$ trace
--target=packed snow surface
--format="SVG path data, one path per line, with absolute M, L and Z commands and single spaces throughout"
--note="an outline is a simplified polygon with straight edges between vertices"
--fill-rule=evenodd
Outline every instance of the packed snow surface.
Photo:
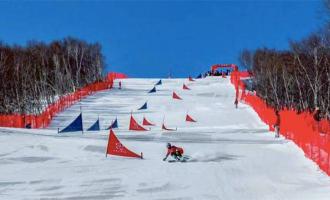
M 330 179 L 311 161 L 304 157 L 303 152 L 291 142 L 282 138 L 277 139 L 259 119 L 255 112 L 247 105 L 239 104 L 238 110 L 234 108 L 234 89 L 227 79 L 216 77 L 190 82 L 186 79 L 163 79 L 163 84 L 157 87 L 157 93 L 147 93 L 159 79 L 122 79 L 123 90 L 115 89 L 99 92 L 86 98 L 55 117 L 49 129 L 39 129 L 35 130 L 0 128 L 0 200 L 25 199 L 75 199 L 80 200 L 87 199 L 96 200 L 100 199 L 183 200 L 206 200 L 210 199 L 233 200 L 312 199 L 330 200 Z M 105 157 L 105 152 L 109 131 L 105 130 L 117 116 L 119 128 L 114 130 L 117 136 L 126 147 L 137 153 L 143 152 L 144 160 L 113 156 Z M 57 133 L 58 128 L 62 129 L 80 114 L 82 109 L 85 130 L 100 117 L 102 131 L 96 132 Z M 193 158 L 187 163 L 169 163 L 162 160 L 165 155 L 167 142 L 184 148 L 185 154 Z M 131 112 L 138 122 L 142 122 L 143 116 L 156 125 L 146 132 L 127 131 Z M 175 132 L 161 131 L 161 125 L 163 121 L 168 128 L 178 128 Z M 185 122 L 187 112 L 197 123 Z M 184 100 L 171 99 L 173 90 Z M 147 101 L 148 109 L 144 111 L 136 110 Z M 181 90 L 183 82 L 192 90 Z

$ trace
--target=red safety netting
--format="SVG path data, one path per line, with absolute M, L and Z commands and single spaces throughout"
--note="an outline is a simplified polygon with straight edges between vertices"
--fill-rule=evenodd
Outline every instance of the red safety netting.
M 30 115 L 32 114 L 26 115 L 22 114 L 4 115 L 0 115 L 0 126 L 2 127 L 25 128 L 23 127 L 36 128 L 44 128 L 48 127 L 52 119 L 55 115 L 69 107 L 87 96 L 92 94 L 98 91 L 112 88 L 114 80 L 118 78 L 126 78 L 127 76 L 123 74 L 111 72 L 104 81 L 90 84 L 78 90 L 73 93 L 60 97 L 55 103 L 49 105 L 41 114 L 37 115 Z
M 312 160 L 317 163 L 320 168 L 330 176 L 330 121 L 323 119 L 320 121 L 315 121 L 312 113 L 306 111 L 299 113 L 295 110 L 286 108 L 279 112 L 280 119 L 280 134 L 286 138 L 291 140 L 304 151 L 305 155 Z M 235 71 L 231 74 L 231 81 L 235 87 L 237 96 L 240 96 L 240 100 L 251 106 L 256 112 L 262 121 L 268 125 L 270 130 L 274 132 L 274 126 L 276 122 L 276 117 L 274 109 L 266 104 L 264 100 L 263 100 L 254 93 L 246 92 L 244 83 L 239 79 L 242 77 L 247 77 L 246 73 Z
M 107 74 L 107 78 L 108 80 L 123 79 L 128 78 L 128 76 L 127 75 L 122 73 L 111 72 Z

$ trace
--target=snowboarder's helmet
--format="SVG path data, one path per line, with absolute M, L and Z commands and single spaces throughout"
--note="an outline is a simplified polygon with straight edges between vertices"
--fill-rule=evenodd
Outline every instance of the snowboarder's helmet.
M 169 143 L 167 143 L 167 148 L 171 148 L 171 144 Z

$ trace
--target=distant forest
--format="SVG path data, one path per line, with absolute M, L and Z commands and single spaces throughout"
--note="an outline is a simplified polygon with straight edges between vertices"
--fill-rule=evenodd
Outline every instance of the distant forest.
M 253 82 L 258 96 L 264 99 L 270 105 L 279 110 L 285 107 L 296 109 L 298 112 L 307 110 L 312 111 L 319 107 L 321 114 L 321 118 L 325 118 L 330 119 L 330 19 L 320 31 L 311 34 L 301 41 L 289 41 L 290 49 L 286 51 L 281 51 L 273 49 L 263 48 L 257 49 L 253 51 L 249 50 L 243 50 L 239 57 L 241 65 L 249 69 L 254 76 Z M 330 14 L 330 0 L 325 1 L 326 12 Z
M 24 46 L 10 45 L 0 42 L 0 114 L 10 114 L 14 113 L 23 114 L 39 114 L 45 106 L 55 101 L 57 97 L 66 94 L 91 83 L 101 80 L 104 67 L 104 57 L 101 52 L 101 45 L 97 43 L 90 44 L 82 40 L 71 38 L 67 38 L 60 40 L 56 40 L 47 44 L 42 42 L 35 41 L 29 42 Z

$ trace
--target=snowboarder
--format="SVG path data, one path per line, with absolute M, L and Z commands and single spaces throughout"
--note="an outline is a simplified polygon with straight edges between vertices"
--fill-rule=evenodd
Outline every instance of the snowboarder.
M 236 98 L 234 103 L 235 105 L 236 110 L 238 107 L 238 99 Z
M 179 161 L 181 160 L 183 153 L 183 148 L 174 146 L 175 145 L 171 145 L 170 143 L 167 143 L 167 153 L 164 159 L 162 160 L 165 161 L 166 161 L 167 158 L 170 154 L 175 160 Z

